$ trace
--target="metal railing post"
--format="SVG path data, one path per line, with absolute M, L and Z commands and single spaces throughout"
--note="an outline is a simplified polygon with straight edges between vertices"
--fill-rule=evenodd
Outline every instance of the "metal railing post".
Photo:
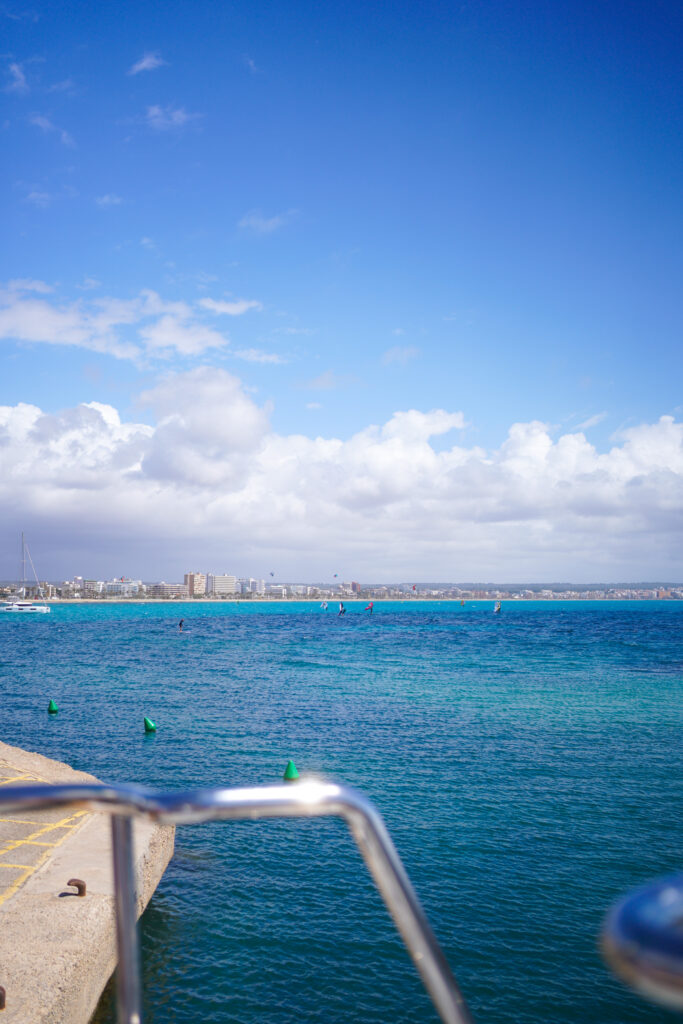
M 137 902 L 133 850 L 133 830 L 131 817 L 113 814 L 111 819 L 114 889 L 118 958 L 116 973 L 117 1001 L 117 1024 L 142 1024 L 140 968 L 137 928 Z

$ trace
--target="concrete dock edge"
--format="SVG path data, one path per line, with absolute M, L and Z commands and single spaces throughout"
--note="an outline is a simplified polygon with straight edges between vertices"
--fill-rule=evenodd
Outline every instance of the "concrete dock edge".
M 0 905 L 0 984 L 6 989 L 6 1008 L 0 1012 L 0 1024 L 87 1024 L 95 1010 L 101 994 L 116 965 L 116 943 L 113 898 L 110 819 L 108 815 L 89 813 L 52 849 L 46 844 L 48 856 L 17 888 L 9 887 L 8 895 Z M 143 911 L 156 888 L 173 854 L 174 828 L 137 820 L 134 824 L 134 843 L 139 915 Z M 0 760 L 30 778 L 52 783 L 98 782 L 93 776 L 73 770 L 69 766 L 0 742 Z M 65 884 L 74 876 L 86 881 L 87 893 L 83 899 Z

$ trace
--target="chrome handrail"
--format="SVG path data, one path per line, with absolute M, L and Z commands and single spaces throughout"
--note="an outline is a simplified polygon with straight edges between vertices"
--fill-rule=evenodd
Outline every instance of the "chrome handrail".
M 140 815 L 160 824 L 190 824 L 222 819 L 234 820 L 268 818 L 337 816 L 345 821 L 424 983 L 426 989 L 444 1024 L 472 1024 L 472 1018 L 442 950 L 432 930 L 378 810 L 362 793 L 341 785 L 316 781 L 303 781 L 299 783 L 266 787 L 203 789 L 181 792 L 161 793 L 132 785 L 33 785 L 0 787 L 0 813 L 76 804 L 84 809 L 111 813 L 118 957 L 117 980 L 117 1024 L 142 1024 L 142 1013 L 132 836 L 132 818 Z

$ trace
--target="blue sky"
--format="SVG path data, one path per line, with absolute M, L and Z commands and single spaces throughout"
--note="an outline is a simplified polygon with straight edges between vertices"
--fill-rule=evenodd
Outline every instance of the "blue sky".
M 321 572 L 331 558 L 358 575 L 523 576 L 665 575 L 680 554 L 681 281 L 681 7 L 670 3 L 284 4 L 57 5 L 4 4 L 2 216 L 7 242 L 1 254 L 0 406 L 36 406 L 31 428 L 5 427 L 24 449 L 24 460 L 11 461 L 10 533 L 22 522 L 44 536 L 51 572 L 66 574 L 78 552 L 67 524 L 82 491 L 99 494 L 89 512 L 112 508 L 108 488 L 131 485 L 141 516 L 153 516 L 159 485 L 144 443 L 123 471 L 120 443 L 99 413 L 109 471 L 66 487 L 69 453 L 92 437 L 92 426 L 65 442 L 65 423 L 90 403 L 116 410 L 123 425 L 156 428 L 175 415 L 176 443 L 222 464 L 213 476 L 167 466 L 162 484 L 193 508 L 215 495 L 234 504 L 227 533 L 217 519 L 170 525 L 166 541 L 140 533 L 145 573 L 178 575 L 185 559 L 221 558 L 242 572 L 255 571 L 266 536 L 273 555 L 291 575 Z M 506 513 L 502 483 L 496 510 L 483 513 L 492 485 L 478 480 L 493 462 L 507 474 L 505 446 L 514 425 L 538 422 L 562 456 L 561 438 L 583 434 L 587 459 L 550 471 L 545 456 L 531 484 L 543 494 L 554 488 L 555 511 Z M 397 453 L 391 440 L 389 479 L 405 479 L 406 493 L 381 487 L 364 438 L 409 410 L 463 415 Z M 167 394 L 169 382 L 202 406 L 210 370 L 226 391 L 213 399 L 267 425 L 242 437 L 198 425 Z M 124 517 L 109 512 L 81 558 L 103 573 L 136 542 Z M 276 461 L 262 471 L 281 482 L 264 535 L 253 532 L 254 472 L 266 446 Z M 456 447 L 482 465 L 467 511 L 451 503 L 459 470 L 432 462 Z M 612 481 L 609 510 L 587 510 L 582 496 L 569 531 L 562 488 L 598 491 L 605 472 Z M 637 430 L 653 428 L 663 416 L 673 445 L 668 458 L 629 455 Z M 347 536 L 344 488 L 322 509 L 318 498 L 343 471 L 358 490 L 354 537 Z M 27 443 L 43 475 L 46 449 L 62 459 L 37 493 L 24 499 Z M 304 523 L 324 517 L 330 528 L 304 556 L 291 526 L 292 509 Z M 414 547 L 408 523 L 432 533 L 443 523 L 435 550 Z M 324 456 L 298 452 L 298 438 L 346 446 Z M 606 557 L 593 540 L 603 530 L 621 543 Z M 634 482 L 646 475 L 648 497 L 629 507 Z M 380 555 L 373 529 L 378 516 L 391 540 Z M 279 480 L 294 451 L 301 468 L 286 481 Z M 183 539 L 177 565 L 168 561 L 179 529 Z M 536 532 L 556 538 L 540 558 Z M 144 398 L 165 387 L 163 408 Z M 443 503 L 429 507 L 430 489 Z

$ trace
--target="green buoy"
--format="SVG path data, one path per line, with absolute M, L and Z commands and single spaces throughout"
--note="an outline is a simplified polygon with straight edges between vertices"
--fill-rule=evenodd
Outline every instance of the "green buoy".
M 144 717 L 144 727 L 146 733 L 151 733 L 156 732 L 156 726 L 154 722 L 148 717 Z
M 48 706 L 48 714 L 54 714 L 58 713 L 58 707 L 55 701 L 51 699 Z
M 293 761 L 289 760 L 283 775 L 283 780 L 287 782 L 294 782 L 299 780 L 299 774 L 295 765 Z

